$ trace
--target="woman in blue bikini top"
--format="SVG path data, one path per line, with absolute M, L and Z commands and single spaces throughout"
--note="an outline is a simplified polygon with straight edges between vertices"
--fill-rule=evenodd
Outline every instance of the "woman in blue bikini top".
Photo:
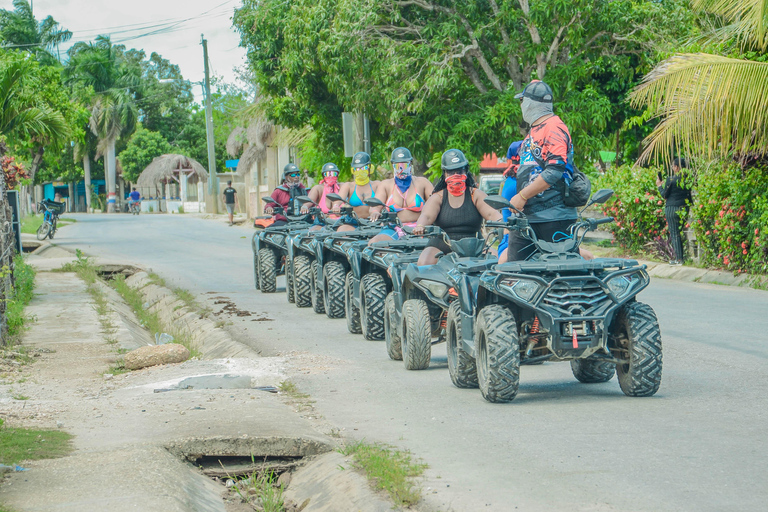
M 368 198 L 373 197 L 379 182 L 370 180 L 370 175 L 373 169 L 370 156 L 364 152 L 358 152 L 353 156 L 352 163 L 353 182 L 342 183 L 339 193 L 341 197 L 348 198 L 349 205 L 354 208 L 354 212 L 358 218 L 369 218 L 370 207 L 363 202 Z M 357 226 L 349 223 L 343 223 L 336 231 L 349 231 L 355 229 Z M 334 210 L 337 211 L 341 204 L 339 203 L 334 203 Z

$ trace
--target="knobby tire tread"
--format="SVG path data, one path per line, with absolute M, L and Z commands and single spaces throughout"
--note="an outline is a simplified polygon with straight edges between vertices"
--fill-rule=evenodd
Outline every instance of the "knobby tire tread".
M 263 248 L 259 250 L 258 257 L 260 285 L 260 288 L 263 293 L 274 293 L 276 290 L 276 260 L 274 252 L 271 248 Z
M 359 307 L 358 309 L 352 300 L 353 288 L 353 274 L 351 271 L 347 273 L 345 280 L 345 307 L 348 332 L 355 334 L 361 334 L 362 330 Z
M 293 275 L 295 305 L 300 308 L 309 307 L 312 305 L 311 294 L 311 263 L 309 257 L 305 255 L 299 255 L 294 258 L 293 263 L 294 274 Z
M 460 307 L 459 301 L 455 300 L 450 306 L 448 311 L 446 325 L 446 347 L 449 373 L 452 381 L 455 386 L 461 388 L 476 388 L 479 386 L 478 382 L 476 362 L 474 358 L 463 349 Z
M 360 286 L 361 300 L 361 324 L 364 337 L 369 340 L 380 340 L 384 339 L 384 305 L 387 293 L 386 284 L 383 277 L 379 274 L 375 273 L 364 275 Z
M 626 396 L 643 397 L 651 396 L 658 391 L 662 376 L 662 343 L 660 330 L 657 318 L 654 311 L 649 305 L 638 302 L 633 302 L 622 307 L 617 319 L 619 328 L 625 329 L 629 339 L 629 355 L 630 361 L 628 365 L 617 365 L 617 373 L 620 386 Z
M 318 262 L 314 259 L 311 264 L 311 281 L 310 279 L 311 291 L 312 307 L 315 313 L 320 314 L 325 314 L 325 302 L 323 290 L 317 286 L 317 274 Z
M 475 337 L 476 354 L 478 370 L 478 382 L 483 397 L 490 402 L 497 403 L 511 402 L 516 396 L 519 387 L 520 363 L 519 342 L 516 322 L 514 316 L 510 310 L 500 305 L 491 305 L 483 308 L 478 316 Z
M 401 341 L 394 323 L 396 311 L 395 301 L 393 292 L 390 292 L 387 296 L 385 302 L 385 319 L 384 323 L 385 331 L 385 340 L 387 353 L 390 359 L 398 361 L 403 359 L 402 352 Z
M 404 303 L 403 308 L 404 335 L 401 343 L 403 359 L 406 369 L 411 370 L 422 370 L 429 367 L 431 356 L 431 325 L 428 306 L 424 300 L 418 299 L 409 299 Z
M 325 307 L 326 315 L 330 318 L 341 318 L 345 317 L 345 270 L 342 264 L 337 261 L 330 261 L 324 265 L 325 281 Z

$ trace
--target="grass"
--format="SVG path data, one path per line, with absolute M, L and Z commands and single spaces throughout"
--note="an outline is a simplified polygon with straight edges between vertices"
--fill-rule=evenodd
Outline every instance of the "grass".
M 14 259 L 14 268 L 13 272 L 14 282 L 14 288 L 8 300 L 6 313 L 8 327 L 9 345 L 14 345 L 18 343 L 21 334 L 30 322 L 35 319 L 25 314 L 25 309 L 34 296 L 34 287 L 35 271 L 33 267 L 25 262 L 22 255 L 17 255 Z M 0 270 L 0 276 L 8 271 L 7 265 Z
M 36 234 L 38 228 L 42 225 L 43 219 L 43 215 L 28 215 L 21 220 L 21 233 Z M 57 222 L 57 228 L 76 222 L 76 220 L 71 218 L 64 218 L 60 217 Z
M 345 447 L 340 452 L 346 456 L 351 456 L 358 467 L 362 469 L 377 489 L 386 491 L 396 504 L 402 506 L 409 506 L 418 503 L 421 499 L 421 491 L 415 488 L 410 480 L 421 475 L 428 466 L 423 463 L 413 461 L 410 452 L 398 450 L 381 444 L 369 444 L 362 441 Z
M 68 454 L 72 449 L 70 442 L 72 435 L 59 431 L 25 429 L 21 428 L 9 428 L 3 426 L 3 420 L 0 420 L 0 464 L 15 465 L 25 460 L 35 460 L 60 457 Z
M 284 512 L 285 509 L 282 486 L 277 484 L 278 476 L 272 471 L 255 472 L 246 477 L 232 479 L 236 482 L 232 489 L 245 502 L 251 504 L 258 504 L 261 510 L 265 512 Z M 251 488 L 255 490 L 255 494 L 250 492 Z
M 187 290 L 180 288 L 175 288 L 172 290 L 175 295 L 189 310 L 197 312 L 202 318 L 208 318 L 212 312 L 211 308 L 205 307 L 198 303 L 194 295 Z
M 190 352 L 190 357 L 200 357 L 201 353 L 193 346 L 189 332 L 174 326 L 165 325 L 162 321 L 157 313 L 150 311 L 144 307 L 144 296 L 139 290 L 131 288 L 125 281 L 124 276 L 117 276 L 112 282 L 113 288 L 121 295 L 123 299 L 134 311 L 142 325 L 150 331 L 153 336 L 160 333 L 169 333 L 174 339 L 174 343 L 179 343 L 186 347 Z M 162 282 L 164 287 L 164 281 L 158 276 L 154 280 L 151 273 L 150 278 L 154 283 L 158 280 Z

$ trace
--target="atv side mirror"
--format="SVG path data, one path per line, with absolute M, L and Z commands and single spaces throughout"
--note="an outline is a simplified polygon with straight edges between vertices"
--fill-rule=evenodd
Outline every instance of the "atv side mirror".
M 614 195 L 614 191 L 610 189 L 601 189 L 594 193 L 590 201 L 590 204 L 603 204 Z
M 509 201 L 499 195 L 490 195 L 485 198 L 484 201 L 493 208 L 499 210 L 510 208 L 513 208 Z
M 365 204 L 370 207 L 382 207 L 386 205 L 380 200 L 374 197 L 371 197 L 364 200 Z
M 346 202 L 348 201 L 339 195 L 334 193 L 330 193 L 325 196 L 332 201 L 340 201 L 344 203 L 348 203 Z
M 296 196 L 296 198 L 295 199 L 299 201 L 301 203 L 314 203 L 314 202 L 310 197 L 305 195 L 300 195 L 302 196 Z
M 269 196 L 264 196 L 260 198 L 262 199 L 261 200 L 267 203 L 271 203 L 275 202 L 274 198 L 273 198 Z

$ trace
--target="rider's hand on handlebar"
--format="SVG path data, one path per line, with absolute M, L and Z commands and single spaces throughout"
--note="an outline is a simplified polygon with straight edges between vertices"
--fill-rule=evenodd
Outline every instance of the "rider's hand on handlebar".
M 412 234 L 415 235 L 423 235 L 425 231 L 425 226 L 419 225 L 417 225 L 412 228 Z
M 272 215 L 274 211 L 272 207 L 266 207 L 265 209 L 265 213 L 269 215 Z
M 306 204 L 301 207 L 300 212 L 302 214 L 308 214 L 309 212 L 309 208 Z
M 333 213 L 340 213 L 341 209 L 341 204 L 337 203 L 333 205 L 332 210 Z
M 381 210 L 379 209 L 375 209 L 371 208 L 369 212 L 369 220 L 372 221 L 376 221 L 381 215 Z

